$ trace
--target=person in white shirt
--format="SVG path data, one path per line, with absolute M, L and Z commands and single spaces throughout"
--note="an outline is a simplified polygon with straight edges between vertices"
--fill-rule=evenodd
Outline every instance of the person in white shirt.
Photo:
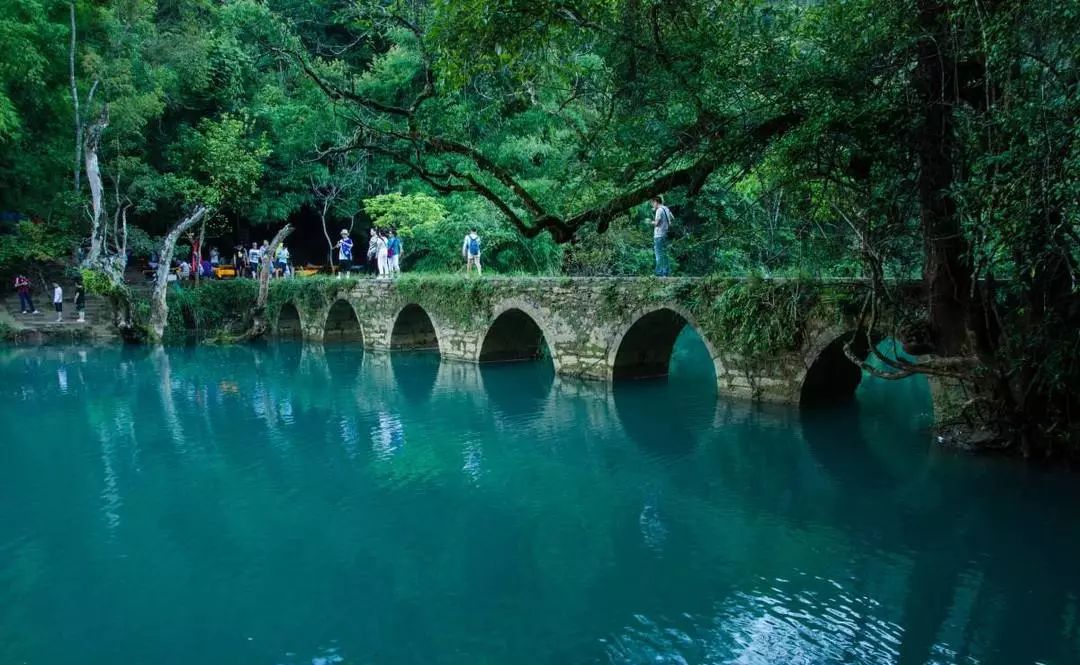
M 275 272 L 277 276 L 282 277 L 288 275 L 290 254 L 288 249 L 284 243 L 281 243 L 277 249 L 275 258 L 276 270 Z
M 388 249 L 387 239 L 384 231 L 380 229 L 376 233 L 375 237 L 376 249 L 376 259 L 379 277 L 383 277 L 387 275 L 389 270 Z
M 53 284 L 53 300 L 54 308 L 57 314 L 56 322 L 62 322 L 63 302 L 63 291 L 59 283 L 55 282 Z
M 651 199 L 650 203 L 654 212 L 654 216 L 650 223 L 654 228 L 653 238 L 654 242 L 655 274 L 662 277 L 670 276 L 670 268 L 667 255 L 667 237 L 672 219 L 672 215 L 669 209 L 663 203 L 662 197 L 658 196 Z
M 480 239 L 475 228 L 472 228 L 469 233 L 465 236 L 462 247 L 462 254 L 466 261 L 466 273 L 468 274 L 474 266 L 479 277 L 482 273 L 480 254 Z
M 256 278 L 258 274 L 261 255 L 257 242 L 253 242 L 251 247 L 247 252 L 247 258 L 249 277 Z

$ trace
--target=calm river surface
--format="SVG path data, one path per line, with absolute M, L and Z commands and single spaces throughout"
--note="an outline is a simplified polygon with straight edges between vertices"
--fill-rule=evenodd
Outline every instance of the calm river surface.
M 1080 478 L 1005 462 L 958 456 L 934 448 L 923 433 L 930 404 L 924 384 L 865 382 L 852 408 L 810 413 L 717 400 L 699 340 L 683 334 L 670 380 L 605 388 L 557 380 L 544 362 L 479 368 L 420 354 L 366 354 L 349 346 L 144 350 L 0 349 L 0 664 L 401 664 L 756 663 L 1080 663 Z

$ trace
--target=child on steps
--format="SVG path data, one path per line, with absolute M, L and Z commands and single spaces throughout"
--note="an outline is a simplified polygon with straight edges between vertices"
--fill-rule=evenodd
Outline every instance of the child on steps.
M 62 323 L 63 301 L 63 292 L 59 282 L 53 282 L 53 303 L 57 316 L 56 323 Z

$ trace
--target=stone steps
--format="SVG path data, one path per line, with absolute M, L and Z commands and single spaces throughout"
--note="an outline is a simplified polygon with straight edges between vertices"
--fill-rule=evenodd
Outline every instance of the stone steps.
M 64 304 L 63 319 L 58 322 L 50 298 L 35 298 L 34 303 L 40 313 L 36 315 L 20 313 L 18 295 L 12 294 L 0 298 L 0 321 L 13 330 L 13 339 L 20 342 L 34 343 L 64 342 L 94 340 L 113 340 L 118 337 L 112 325 L 112 309 L 108 302 L 100 297 L 88 294 L 85 309 L 85 322 L 80 323 L 74 306 L 67 295 Z

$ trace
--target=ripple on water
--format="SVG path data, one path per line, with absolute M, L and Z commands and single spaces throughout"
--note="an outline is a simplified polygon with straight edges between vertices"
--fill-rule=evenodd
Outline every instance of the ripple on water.
M 874 664 L 896 662 L 903 630 L 900 626 L 875 614 L 876 601 L 872 598 L 845 593 L 839 581 L 827 580 L 815 590 L 808 591 L 785 579 L 777 579 L 753 592 L 737 592 L 715 606 L 711 615 L 686 614 L 672 618 L 635 615 L 634 622 L 606 643 L 606 659 L 612 663 L 730 663 L 771 665 L 777 663 L 800 665 L 841 662 Z

